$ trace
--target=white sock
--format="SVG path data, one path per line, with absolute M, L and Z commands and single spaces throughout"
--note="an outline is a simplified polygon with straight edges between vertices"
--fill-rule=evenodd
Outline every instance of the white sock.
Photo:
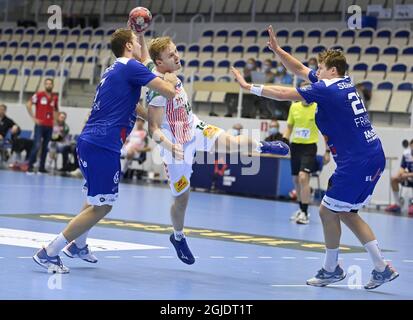
M 400 205 L 399 191 L 393 191 L 394 203 L 398 205 L 399 207 Z
M 372 259 L 375 266 L 376 271 L 382 272 L 386 269 L 387 263 L 385 262 L 380 249 L 378 245 L 378 241 L 377 240 L 373 240 L 363 245 L 370 255 L 371 259 Z
M 339 248 L 334 249 L 330 249 L 326 248 L 326 254 L 325 256 L 323 268 L 327 271 L 330 272 L 334 272 L 338 264 L 338 256 Z
M 88 236 L 88 232 L 90 231 L 86 231 L 86 232 L 77 238 L 75 240 L 76 246 L 81 249 L 82 247 L 83 249 L 86 245 L 86 241 Z
M 47 255 L 52 257 L 57 256 L 60 252 L 68 243 L 62 233 L 60 233 L 46 248 Z
M 183 232 L 184 231 L 178 231 L 174 230 L 174 236 L 176 241 L 179 241 L 183 239 L 184 237 L 185 239 L 185 236 Z

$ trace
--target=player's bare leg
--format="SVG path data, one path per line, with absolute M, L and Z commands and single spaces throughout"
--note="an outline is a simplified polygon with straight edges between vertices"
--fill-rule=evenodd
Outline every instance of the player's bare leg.
M 343 280 L 346 275 L 343 269 L 338 264 L 338 255 L 341 232 L 341 223 L 338 214 L 331 211 L 321 204 L 320 209 L 320 216 L 323 226 L 326 250 L 326 253 L 323 267 L 318 272 L 316 276 L 306 281 L 308 285 L 317 286 L 324 286 Z
M 190 265 L 194 263 L 195 259 L 192 254 L 189 248 L 183 231 L 184 225 L 185 214 L 189 198 L 190 190 L 189 187 L 185 192 L 175 197 L 174 201 L 171 207 L 170 213 L 173 226 L 174 232 L 170 237 L 170 242 L 174 245 L 178 258 L 183 262 Z
M 298 177 L 298 182 L 300 193 L 300 202 L 301 206 L 300 210 L 301 212 L 299 216 L 297 217 L 296 222 L 299 224 L 308 224 L 309 222 L 308 214 L 307 212 L 310 200 L 311 189 L 310 188 L 310 174 L 304 171 L 300 171 Z
M 294 175 L 293 177 L 293 181 L 294 187 L 296 191 L 297 198 L 297 202 L 300 204 L 301 202 L 301 189 L 298 177 L 298 175 Z M 301 211 L 301 204 L 300 207 L 296 212 L 292 213 L 294 214 L 290 217 L 290 220 L 295 221 L 297 220 L 300 215 Z
M 180 195 L 176 197 L 174 197 L 174 201 L 171 207 L 170 211 L 171 219 L 173 226 L 175 232 L 183 232 L 185 215 L 186 210 L 189 198 L 190 191 L 189 187 L 185 192 Z

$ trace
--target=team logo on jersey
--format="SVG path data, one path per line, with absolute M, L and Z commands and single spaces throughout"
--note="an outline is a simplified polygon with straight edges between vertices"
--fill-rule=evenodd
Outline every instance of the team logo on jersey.
M 217 127 L 212 125 L 208 125 L 203 131 L 203 135 L 211 140 L 215 135 L 220 129 Z
M 174 187 L 176 191 L 178 193 L 185 189 L 189 184 L 189 183 L 185 176 L 182 176 L 175 184 L 174 182 Z
M 40 104 L 45 105 L 47 105 L 47 98 L 46 97 L 42 97 L 40 101 Z

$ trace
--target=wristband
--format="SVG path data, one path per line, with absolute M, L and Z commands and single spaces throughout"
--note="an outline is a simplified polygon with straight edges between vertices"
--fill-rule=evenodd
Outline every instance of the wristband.
M 260 96 L 262 95 L 262 90 L 263 92 L 264 85 L 258 85 L 252 84 L 250 90 L 251 93 L 255 95 Z

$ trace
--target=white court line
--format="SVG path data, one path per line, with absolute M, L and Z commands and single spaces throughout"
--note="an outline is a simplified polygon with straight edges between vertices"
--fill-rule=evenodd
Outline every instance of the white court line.
M 31 256 L 20 256 L 16 258 L 23 259 L 29 259 L 33 257 Z
M 318 260 L 321 258 L 317 257 L 305 257 L 305 259 L 314 260 Z
M 286 256 L 280 258 L 284 259 L 296 259 L 296 257 Z
M 248 257 L 246 256 L 236 256 L 233 258 L 238 259 L 248 259 Z
M 274 257 L 268 256 L 260 256 L 257 258 L 262 259 L 271 259 Z
M 354 258 L 354 260 L 361 261 L 366 261 L 369 259 L 365 258 Z
M 119 256 L 106 256 L 103 258 L 114 259 L 118 259 L 121 257 Z
M 404 262 L 409 263 L 413 263 L 413 260 L 401 260 Z
M 0 257 L 0 259 L 3 259 L 5 257 Z
M 392 260 L 390 259 L 384 259 L 384 261 L 388 262 L 392 262 Z
M 302 284 L 304 285 L 285 284 L 280 284 L 282 285 L 270 285 L 273 287 L 317 287 L 315 286 L 308 285 Z M 362 285 L 334 285 L 332 284 L 327 286 L 328 287 L 350 287 L 354 288 L 358 287 L 362 288 L 364 286 Z
M 132 256 L 132 258 L 149 258 L 146 256 Z
M 224 259 L 224 257 L 222 256 L 211 256 L 208 258 L 215 259 Z
M 164 259 L 173 258 L 173 256 L 160 256 L 158 257 L 162 259 L 163 258 Z

